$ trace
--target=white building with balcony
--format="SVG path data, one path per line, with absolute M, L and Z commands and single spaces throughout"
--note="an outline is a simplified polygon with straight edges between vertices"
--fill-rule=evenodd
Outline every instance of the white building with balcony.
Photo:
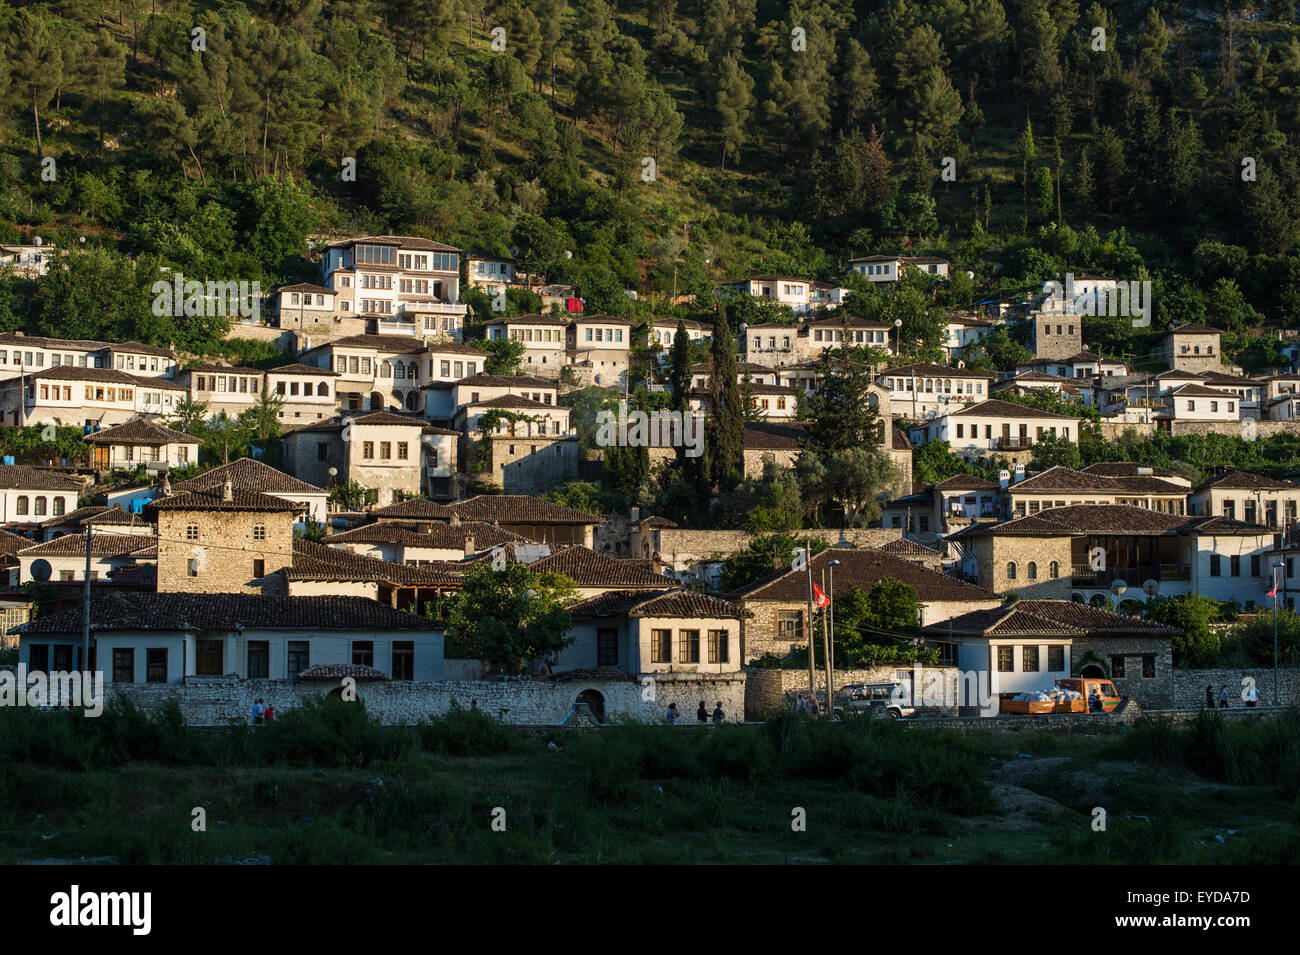
M 325 247 L 322 265 L 325 287 L 337 293 L 338 311 L 376 319 L 379 334 L 410 334 L 423 337 L 445 336 L 456 340 L 462 336 L 467 306 L 460 302 L 460 249 L 418 237 L 400 236 L 370 236 L 333 243 Z
M 1006 457 L 1011 464 L 1027 463 L 1031 456 L 1033 445 L 1049 433 L 1071 441 L 1078 441 L 1079 419 L 995 399 L 991 399 L 939 415 L 927 423 L 913 427 L 909 433 L 914 446 L 938 440 L 947 442 L 951 451 L 971 463 L 986 457 Z

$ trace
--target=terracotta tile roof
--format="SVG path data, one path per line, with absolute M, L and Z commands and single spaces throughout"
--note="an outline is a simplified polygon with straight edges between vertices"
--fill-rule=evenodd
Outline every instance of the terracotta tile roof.
M 185 367 L 182 372 L 186 374 L 215 372 L 220 373 L 232 373 L 243 375 L 259 377 L 264 374 L 265 370 L 241 365 L 233 365 L 220 360 L 201 363 Z
M 372 349 L 376 351 L 405 354 L 425 351 L 427 346 L 421 337 L 403 335 L 363 335 L 345 336 L 314 347 L 310 351 L 315 352 L 323 349 L 340 347 Z
M 126 423 L 84 436 L 83 440 L 90 444 L 101 445 L 161 445 L 173 443 L 198 444 L 198 439 L 192 436 L 137 417 Z
M 457 379 L 455 384 L 459 386 L 484 387 L 503 387 L 514 388 L 535 387 L 553 391 L 558 390 L 558 381 L 548 380 L 529 375 L 507 376 L 481 373 Z
M 81 482 L 46 470 L 24 465 L 0 465 L 0 488 L 28 490 L 71 491 L 79 492 L 85 487 Z
M 955 475 L 930 485 L 930 490 L 1001 490 L 1000 482 L 972 475 Z
M 1171 391 L 1170 395 L 1174 397 L 1195 398 L 1201 397 L 1206 398 L 1222 398 L 1225 396 L 1223 392 L 1197 384 L 1187 384 Z
M 309 541 L 295 539 L 293 543 L 293 557 L 291 567 L 285 571 L 287 579 L 326 581 L 377 581 L 406 586 L 445 586 L 458 587 L 468 569 L 455 562 L 436 562 L 428 564 L 409 564 L 392 562 Z
M 474 402 L 467 406 L 475 407 L 505 409 L 517 409 L 554 411 L 559 410 L 557 406 L 514 395 L 503 395 Z
M 896 579 L 915 588 L 921 602 L 952 601 L 997 600 L 997 595 L 982 588 L 878 550 L 832 547 L 812 557 L 813 580 L 821 586 L 822 573 L 832 558 L 840 562 L 834 573 L 834 594 L 846 593 L 851 586 L 865 591 L 882 579 Z M 801 602 L 807 599 L 806 572 L 784 569 L 726 596 L 747 603 L 754 600 L 789 602 Z
M 475 347 L 472 343 L 448 342 L 430 343 L 427 347 L 428 351 L 433 355 L 447 354 L 460 355 L 480 358 L 490 354 L 483 349 Z
M 882 545 L 879 549 L 884 553 L 896 556 L 915 556 L 938 557 L 942 556 L 939 551 L 915 541 L 901 537 Z
M 1180 477 L 1178 472 L 1164 468 L 1154 467 L 1131 461 L 1129 462 L 1099 462 L 1080 469 L 1085 473 L 1098 474 L 1104 476 L 1138 476 L 1138 470 L 1142 468 L 1149 468 L 1153 477 Z
M 1000 381 L 993 386 L 993 390 L 999 390 L 1017 385 L 1036 382 L 1040 383 L 1061 384 L 1074 380 L 1035 371 L 1019 373 L 1013 377 Z
M 991 534 L 1001 536 L 1079 536 L 1090 534 L 1161 536 L 1204 534 L 1235 534 L 1251 536 L 1272 533 L 1268 528 L 1222 518 L 1196 518 L 1162 513 L 1144 508 L 1125 505 L 1102 504 L 1098 505 L 1079 504 L 1045 509 L 1037 514 L 996 524 L 980 525 L 971 534 Z
M 425 618 L 397 610 L 368 598 L 337 596 L 284 597 L 243 594 L 115 593 L 105 593 L 91 602 L 91 629 L 95 631 L 206 631 L 229 632 L 239 629 L 283 629 L 303 631 L 436 630 L 441 627 Z M 21 633 L 81 633 L 81 607 L 39 618 L 14 629 Z
M 1161 338 L 1182 334 L 1213 335 L 1221 335 L 1222 330 L 1203 325 L 1188 323 L 1175 327 L 1166 332 Z
M 529 569 L 536 572 L 556 572 L 564 575 L 580 586 L 604 586 L 625 588 L 640 587 L 664 587 L 668 578 L 645 568 L 644 562 L 611 557 L 582 546 L 575 545 L 553 551 L 550 556 L 544 557 L 529 564 Z
M 1208 371 L 1203 373 L 1203 380 L 1209 385 L 1226 386 L 1257 387 L 1262 383 L 1251 378 L 1215 371 Z
M 75 381 L 89 381 L 113 384 L 125 384 L 140 388 L 149 388 L 179 391 L 189 391 L 186 387 L 168 379 L 138 376 L 110 368 L 94 368 L 64 365 L 60 365 L 30 374 L 26 377 L 46 380 Z
M 346 248 L 359 243 L 366 244 L 379 244 L 397 246 L 422 251 L 437 251 L 462 252 L 458 248 L 420 237 L 387 235 L 373 235 L 346 239 L 328 244 L 325 248 Z
M 975 416 L 1009 418 L 1038 418 L 1062 420 L 1077 420 L 1077 416 L 1063 415 L 996 399 L 989 399 L 982 402 L 967 406 L 959 410 L 947 412 L 948 416 Z
M 537 325 L 550 326 L 565 326 L 570 323 L 566 317 L 536 314 L 515 316 L 511 318 L 495 318 L 482 323 L 486 325 L 518 325 L 533 326 Z M 556 347 L 563 348 L 564 342 L 557 342 Z
M 172 486 L 173 493 L 180 493 L 222 486 L 228 477 L 236 489 L 252 490 L 272 494 L 290 494 L 323 495 L 327 493 L 324 489 L 308 484 L 252 458 L 241 458 L 226 465 L 216 467 Z
M 738 604 L 678 587 L 652 593 L 644 591 L 612 591 L 580 602 L 568 608 L 573 616 L 613 616 L 739 619 L 753 615 Z
M 115 533 L 92 534 L 92 557 L 111 557 L 132 554 L 141 549 L 152 546 L 156 547 L 156 538 L 150 536 Z M 30 546 L 18 552 L 23 557 L 65 556 L 69 555 L 80 556 L 86 553 L 86 537 L 84 533 L 64 535 L 50 541 Z
M 151 510 L 206 511 L 221 511 L 298 512 L 303 509 L 296 503 L 256 491 L 232 488 L 230 501 L 224 500 L 224 489 L 215 487 L 202 490 L 177 493 L 154 499 L 147 506 Z
M 108 343 L 95 340 L 60 339 L 41 336 L 21 334 L 13 332 L 0 333 L 0 344 L 48 348 L 59 348 L 71 350 L 91 351 L 102 350 L 108 347 Z
M 9 556 L 16 554 L 20 550 L 32 546 L 33 542 L 31 539 L 8 531 L 0 530 L 0 555 Z
M 119 507 L 115 506 L 103 510 L 99 513 L 82 518 L 79 522 L 82 526 L 138 526 L 142 533 L 154 533 L 153 528 L 150 522 L 141 515 L 129 512 Z
M 112 354 L 123 353 L 146 354 L 159 356 L 174 357 L 176 353 L 173 349 L 150 345 L 135 341 L 129 341 L 118 343 L 110 343 L 107 350 Z
M 321 286 L 308 283 L 298 283 L 280 287 L 277 292 L 293 291 L 308 292 L 319 294 L 336 295 L 336 291 Z
M 1085 637 L 1094 635 L 1171 636 L 1181 632 L 1176 628 L 1140 618 L 1103 610 L 1069 600 L 1022 600 L 999 608 L 973 611 L 923 629 L 927 635 L 937 638 L 949 633 L 954 634 L 999 637 L 1026 635 L 1053 635 Z
M 78 525 L 87 517 L 107 511 L 108 507 L 101 505 L 91 505 L 77 508 L 62 515 L 54 517 L 41 523 L 41 527 L 56 527 Z
M 432 427 L 425 419 L 387 411 L 380 411 L 359 415 L 349 418 L 354 424 L 369 426 L 406 426 L 427 429 Z
M 1057 491 L 1079 491 L 1084 492 L 1186 495 L 1188 488 L 1151 476 L 1125 475 L 1111 476 L 1071 469 L 1056 465 L 1010 486 L 1008 492 L 1012 494 Z
M 308 375 L 316 377 L 338 377 L 340 373 L 329 369 L 324 369 L 295 362 L 264 370 L 267 375 Z
M 1217 478 L 1210 479 L 1197 486 L 1196 492 L 1212 488 L 1233 489 L 1249 489 L 1300 491 L 1300 486 L 1248 472 L 1233 469 L 1227 471 Z
M 421 498 L 412 498 L 389 505 L 373 509 L 368 512 L 371 518 L 377 520 L 408 518 L 422 518 L 440 520 L 449 520 L 453 513 L 449 507 Z
M 650 528 L 657 527 L 676 528 L 680 526 L 668 519 L 655 515 L 646 518 L 637 522 L 641 528 Z
M 446 549 L 461 549 L 472 539 L 476 551 L 510 542 L 528 542 L 525 537 L 482 522 L 474 522 L 419 524 L 411 522 L 384 521 L 325 536 L 322 541 L 332 545 L 352 543 L 393 543 L 415 548 Z
M 598 524 L 604 522 L 604 517 L 549 502 L 537 497 L 526 495 L 503 495 L 479 495 L 447 506 L 461 519 L 480 521 L 497 524 Z

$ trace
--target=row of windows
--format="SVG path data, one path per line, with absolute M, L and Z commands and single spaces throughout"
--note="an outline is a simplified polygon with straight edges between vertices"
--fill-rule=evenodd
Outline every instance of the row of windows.
M 1219 410 L 1219 402 L 1216 400 L 1210 400 L 1210 413 L 1217 413 Z M 1194 399 L 1187 399 L 1188 412 L 1196 410 L 1196 404 Z M 1235 401 L 1227 401 L 1227 412 L 1235 412 Z
M 1035 514 L 1053 507 L 1062 507 L 1072 504 L 1108 504 L 1115 503 L 1121 505 L 1145 508 L 1160 513 L 1183 515 L 1186 509 L 1184 501 L 1177 499 L 1116 498 L 1111 499 L 1076 501 L 1068 501 L 1058 500 L 1054 501 L 1020 500 L 1015 503 L 1014 512 L 1016 517 L 1023 517 L 1027 514 Z
M 455 377 L 456 379 L 477 374 L 478 362 L 469 362 L 440 360 L 440 377 L 444 379 Z M 432 358 L 429 362 L 429 376 L 433 377 L 433 363 Z
M 673 653 L 673 631 L 669 629 L 653 629 L 651 633 L 651 663 L 664 663 L 699 664 L 701 651 L 701 632 L 696 629 L 683 629 L 678 631 L 675 659 Z M 708 630 L 707 635 L 707 662 L 712 664 L 729 662 L 729 639 L 727 630 Z
M 1250 571 L 1248 576 L 1257 578 L 1264 575 L 1264 568 L 1261 554 L 1249 555 L 1250 565 Z M 1244 576 L 1242 572 L 1242 557 L 1238 555 L 1228 557 L 1228 572 L 1226 576 L 1237 577 Z M 1222 572 L 1222 556 L 1218 554 L 1210 554 L 1209 571 L 1212 577 L 1224 576 Z
M 29 367 L 45 367 L 45 354 L 41 352 L 22 352 L 15 349 L 12 353 L 12 362 L 14 366 Z M 88 362 L 88 355 L 79 355 L 76 362 L 78 367 L 91 367 L 100 368 L 105 367 L 102 358 L 96 356 L 92 363 Z M 9 363 L 9 352 L 5 350 L 0 350 L 0 365 L 5 365 Z M 62 355 L 62 364 L 73 366 L 73 355 Z M 60 355 L 56 354 L 51 356 L 51 366 L 57 366 L 61 364 Z
M 199 640 L 195 669 L 198 675 L 223 675 L 224 663 L 223 640 Z M 390 678 L 394 680 L 414 680 L 414 641 L 392 641 Z M 246 672 L 249 679 L 268 679 L 270 672 L 270 641 L 249 640 L 246 650 Z M 114 648 L 112 662 L 113 682 L 130 683 L 135 682 L 135 648 Z M 168 648 L 146 648 L 146 683 L 166 683 L 168 670 Z M 287 643 L 287 672 L 292 678 L 310 667 L 310 640 L 292 640 Z M 374 666 L 374 641 L 353 641 L 351 651 L 353 665 Z M 49 649 L 48 645 L 33 645 L 31 649 L 31 665 L 33 670 L 48 671 Z M 55 669 L 71 670 L 71 646 L 54 646 Z
M 364 313 L 370 313 L 391 314 L 392 310 L 392 303 L 387 300 L 378 300 L 364 299 L 360 301 L 360 311 Z
M 610 342 L 623 342 L 623 328 L 594 328 L 596 329 L 588 328 L 585 331 L 585 340 L 588 342 L 594 341 L 599 342 L 605 341 Z
M 186 541 L 195 541 L 199 540 L 199 527 L 197 523 L 190 523 L 186 525 L 184 535 Z M 267 535 L 266 532 L 266 524 L 259 522 L 252 527 L 251 536 L 253 540 L 265 540 Z
M 59 400 L 62 395 L 62 400 L 70 402 L 72 399 L 72 386 L 57 386 L 59 385 L 50 386 L 42 383 L 39 387 L 39 395 L 41 400 Z
M 276 394 L 281 395 L 298 396 L 300 383 L 296 381 L 279 381 L 276 386 Z M 318 396 L 329 397 L 328 383 L 323 381 L 317 384 L 314 394 Z M 305 396 L 311 396 L 314 391 L 310 382 L 302 382 L 301 387 L 301 394 Z
M 524 329 L 511 329 L 509 338 L 531 343 L 558 343 L 564 340 L 562 330 L 556 329 L 526 328 Z
M 36 516 L 46 516 L 48 507 L 52 506 L 52 516 L 63 516 L 66 512 L 66 505 L 64 497 L 55 497 L 48 499 L 44 496 L 36 496 L 30 499 L 28 495 L 18 495 L 15 504 L 15 513 L 19 516 L 27 516 L 34 503 L 34 511 L 30 511 Z M 52 500 L 52 505 L 48 502 Z
M 1039 672 L 1041 668 L 1041 647 L 1037 645 L 1021 646 L 1021 668 L 1019 672 Z M 1047 650 L 1047 672 L 1065 672 L 1065 645 L 1048 645 Z M 997 651 L 997 668 L 999 672 L 1016 672 L 1014 665 L 1016 646 L 998 646 Z
M 360 276 L 360 287 L 366 289 L 372 289 L 391 290 L 392 286 L 392 276 L 388 275 L 380 275 L 364 274 Z
M 213 375 L 209 376 L 196 375 L 194 387 L 195 391 L 207 391 L 223 393 L 228 392 L 233 393 L 256 394 L 260 391 L 260 377 Z
M 952 379 L 930 379 L 890 378 L 887 383 L 892 391 L 901 392 L 912 392 L 914 385 L 917 392 L 980 395 L 984 393 L 984 381 L 956 381 L 955 389 Z
M 392 456 L 392 442 L 382 440 L 379 444 L 379 460 L 390 460 Z M 364 441 L 362 456 L 364 460 L 375 460 L 375 441 Z M 397 460 L 407 460 L 409 456 L 408 442 L 397 442 Z
M 1256 523 L 1259 515 L 1259 502 L 1252 500 L 1244 500 L 1243 505 L 1243 520 L 1247 523 Z M 1272 527 L 1277 526 L 1278 507 L 1276 501 L 1264 502 L 1263 510 L 1266 524 Z M 1285 519 L 1289 523 L 1297 520 L 1297 502 L 1293 500 L 1283 502 Z M 1223 516 L 1231 519 L 1235 519 L 1236 509 L 1236 502 L 1232 500 L 1224 500 L 1222 508 Z
M 1026 566 L 1026 580 L 1037 580 L 1039 576 L 1039 568 L 1037 562 L 1030 561 Z M 1015 580 L 1018 576 L 1018 566 L 1016 561 L 1009 561 L 1006 566 L 1006 576 L 1008 580 Z M 1058 561 L 1051 561 L 1048 566 L 1048 579 L 1060 579 L 1060 566 Z
M 290 305 L 313 305 L 313 294 L 290 293 Z M 322 294 L 314 294 L 314 304 L 317 306 L 325 306 L 325 296 Z

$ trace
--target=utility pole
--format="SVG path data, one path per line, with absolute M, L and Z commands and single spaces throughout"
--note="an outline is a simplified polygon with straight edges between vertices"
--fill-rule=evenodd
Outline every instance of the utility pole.
M 816 698 L 814 644 L 813 617 L 814 608 L 813 587 L 813 581 L 811 571 L 811 549 L 806 543 L 803 549 L 807 584 L 807 615 L 804 628 L 808 643 L 808 651 L 810 690 L 814 703 Z
M 93 528 L 91 523 L 86 522 L 86 546 L 83 591 L 82 624 L 82 635 L 83 645 L 81 662 L 85 671 L 89 673 L 90 665 L 90 613 L 91 591 L 91 573 Z
M 831 599 L 827 609 L 829 620 L 829 626 L 826 641 L 827 678 L 828 686 L 828 713 L 833 719 L 834 715 L 834 664 L 833 647 L 834 625 L 834 586 L 833 581 L 834 567 L 840 563 L 833 559 L 828 562 L 829 580 L 829 588 L 826 592 Z

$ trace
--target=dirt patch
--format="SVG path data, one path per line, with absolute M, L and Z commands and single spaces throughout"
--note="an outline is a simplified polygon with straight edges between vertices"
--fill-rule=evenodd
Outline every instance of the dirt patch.
M 1026 831 L 1050 824 L 1064 814 L 1072 812 L 1069 808 L 1056 800 L 1038 793 L 1026 787 L 1005 782 L 991 784 L 992 794 L 1002 812 L 962 820 L 963 825 L 972 830 Z

